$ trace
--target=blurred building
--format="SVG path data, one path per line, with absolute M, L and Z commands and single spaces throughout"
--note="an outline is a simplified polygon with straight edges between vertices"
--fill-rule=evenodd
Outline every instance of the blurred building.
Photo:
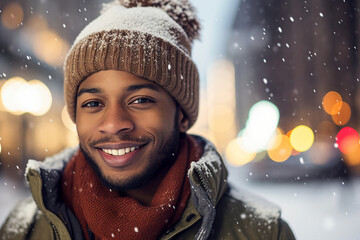
M 294 179 L 299 178 L 303 179 L 327 177 L 346 177 L 349 169 L 352 173 L 358 173 L 357 169 L 360 162 L 357 152 L 349 156 L 339 151 L 337 135 L 340 130 L 345 127 L 350 127 L 359 132 L 360 128 L 359 120 L 359 87 L 360 82 L 358 49 L 359 45 L 359 5 L 357 1 L 264 1 L 258 0 L 252 1 L 242 0 L 239 4 L 229 40 L 227 52 L 235 67 L 237 122 L 240 130 L 245 128 L 248 120 L 248 112 L 255 103 L 261 100 L 266 100 L 278 107 L 280 116 L 278 126 L 284 135 L 290 136 L 292 131 L 296 126 L 304 125 L 310 128 L 314 134 L 314 141 L 309 149 L 303 152 L 297 151 L 293 148 L 283 163 L 276 163 L 271 161 L 267 154 L 257 154 L 257 158 L 248 167 L 252 168 L 264 179 L 271 175 L 277 178 L 287 177 Z M 324 96 L 330 91 L 338 93 L 341 97 L 339 108 L 331 116 L 324 111 Z

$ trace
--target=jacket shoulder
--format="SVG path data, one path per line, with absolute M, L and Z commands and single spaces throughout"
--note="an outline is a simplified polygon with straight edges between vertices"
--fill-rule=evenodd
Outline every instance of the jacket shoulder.
M 7 218 L 2 226 L 0 230 L 0 239 L 25 239 L 26 236 L 34 220 L 37 211 L 37 207 L 35 203 L 32 198 L 27 198 L 16 205 Z
M 244 190 L 236 190 L 231 189 L 224 194 L 216 207 L 216 216 L 214 226 L 215 239 L 284 239 L 290 240 L 295 239 L 288 225 L 281 218 L 281 211 L 278 206 L 262 198 Z
M 0 230 L 0 240 L 6 239 L 7 240 L 21 240 L 26 239 L 30 240 L 49 239 L 54 239 L 54 233 L 53 228 L 50 223 L 38 208 L 33 198 L 29 197 L 16 205 L 5 221 Z

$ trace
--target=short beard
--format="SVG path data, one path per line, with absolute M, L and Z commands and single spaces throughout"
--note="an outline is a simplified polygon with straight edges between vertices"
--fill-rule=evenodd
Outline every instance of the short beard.
M 169 168 L 174 162 L 178 154 L 179 145 L 180 139 L 180 133 L 178 119 L 178 111 L 182 111 L 178 108 L 176 111 L 173 131 L 171 133 L 168 139 L 164 143 L 163 147 L 159 153 L 155 157 L 163 157 L 160 159 L 149 159 L 149 162 L 155 164 L 152 164 L 146 169 L 142 172 L 127 179 L 122 180 L 118 179 L 112 179 L 104 175 L 101 170 L 96 163 L 91 157 L 89 153 L 80 145 L 80 147 L 88 163 L 96 173 L 101 180 L 104 185 L 110 189 L 120 192 L 136 189 L 141 187 L 145 185 L 151 181 L 163 168 Z

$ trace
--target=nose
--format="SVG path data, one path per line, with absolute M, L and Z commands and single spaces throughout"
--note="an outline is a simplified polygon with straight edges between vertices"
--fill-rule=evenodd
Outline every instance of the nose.
M 131 116 L 122 106 L 116 105 L 112 105 L 114 106 L 109 106 L 104 113 L 102 120 L 99 126 L 99 131 L 103 133 L 118 134 L 124 132 L 130 132 L 135 129 L 135 125 Z

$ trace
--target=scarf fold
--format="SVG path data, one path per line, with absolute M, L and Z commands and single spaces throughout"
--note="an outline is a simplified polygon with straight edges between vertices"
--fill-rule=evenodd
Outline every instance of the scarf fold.
M 192 161 L 198 161 L 202 153 L 202 148 L 193 137 L 186 135 L 180 139 L 180 147 L 178 156 L 173 165 L 172 165 L 159 185 L 152 199 L 150 206 L 144 206 L 136 200 L 130 197 L 124 196 L 118 192 L 112 191 L 103 184 L 92 168 L 87 162 L 84 155 L 80 150 L 75 154 L 67 165 L 64 171 L 62 185 L 62 190 L 65 202 L 75 214 L 79 221 L 82 227 L 84 235 L 89 239 L 88 232 L 89 228 L 94 234 L 96 239 L 158 239 L 162 232 L 176 223 L 180 218 L 187 204 L 191 192 L 189 180 L 187 176 L 187 171 Z

